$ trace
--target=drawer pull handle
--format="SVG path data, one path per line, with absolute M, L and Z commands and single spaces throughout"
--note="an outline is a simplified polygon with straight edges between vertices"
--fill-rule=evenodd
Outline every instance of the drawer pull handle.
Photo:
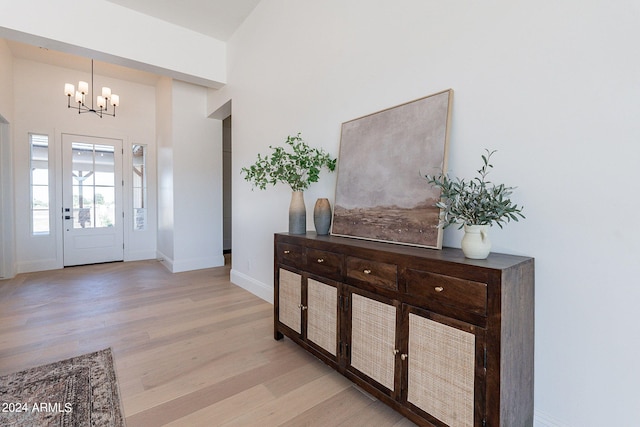
M 318 264 L 319 263 L 323 263 L 325 260 L 322 258 L 318 258 L 320 259 L 317 259 Z
M 394 356 L 395 355 L 399 354 L 400 351 L 398 349 L 394 349 L 393 352 Z
M 407 359 L 408 357 L 408 355 L 406 354 L 401 354 L 401 358 L 403 361 Z
M 299 304 L 298 306 L 301 310 L 305 311 L 303 310 L 307 310 L 308 307 L 301 304 Z
M 368 275 L 372 273 L 373 272 L 369 269 L 366 269 L 362 271 L 365 273 L 363 274 L 367 274 Z
M 439 286 L 434 288 L 436 292 L 441 292 L 445 289 L 444 288 Z
M 283 253 L 286 254 L 290 254 L 290 250 L 284 250 Z

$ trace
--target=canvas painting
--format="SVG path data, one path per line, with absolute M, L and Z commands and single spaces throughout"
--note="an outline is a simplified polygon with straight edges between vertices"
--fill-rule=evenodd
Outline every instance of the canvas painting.
M 346 122 L 342 126 L 332 233 L 336 235 L 440 249 L 442 245 L 442 231 L 438 226 L 441 211 L 434 206 L 441 194 L 426 182 L 425 175 L 446 172 L 449 128 L 453 90 L 449 89 L 429 96 Z

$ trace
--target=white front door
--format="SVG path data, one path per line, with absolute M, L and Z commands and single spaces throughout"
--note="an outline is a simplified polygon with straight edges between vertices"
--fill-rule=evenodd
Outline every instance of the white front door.
M 63 156 L 63 221 L 64 243 L 64 265 L 67 266 L 123 260 L 124 251 L 123 247 L 124 235 L 122 197 L 123 186 L 122 175 L 122 140 L 66 134 L 62 134 Z

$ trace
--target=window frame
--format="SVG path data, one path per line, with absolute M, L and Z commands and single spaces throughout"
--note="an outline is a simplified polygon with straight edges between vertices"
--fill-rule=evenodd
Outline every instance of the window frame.
M 29 132 L 28 136 L 29 144 L 29 189 L 30 235 L 34 237 L 50 236 L 52 232 L 52 202 L 51 191 L 52 187 L 51 176 L 51 139 L 49 135 L 43 133 Z M 35 187 L 46 189 L 47 197 L 47 209 L 35 208 L 34 191 Z M 43 162 L 46 166 L 46 184 L 34 184 L 34 170 L 44 168 L 37 168 L 33 165 L 38 161 Z M 36 230 L 36 222 L 34 219 L 35 212 L 46 212 L 46 216 L 47 230 Z M 46 148 L 46 160 L 38 160 L 34 153 L 34 147 Z

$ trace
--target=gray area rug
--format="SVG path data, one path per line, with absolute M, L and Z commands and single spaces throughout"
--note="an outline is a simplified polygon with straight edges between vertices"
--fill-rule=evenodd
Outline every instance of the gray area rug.
M 0 377 L 0 426 L 25 427 L 58 426 L 97 426 L 120 427 L 125 425 L 121 410 L 121 406 L 111 350 L 110 348 Z

